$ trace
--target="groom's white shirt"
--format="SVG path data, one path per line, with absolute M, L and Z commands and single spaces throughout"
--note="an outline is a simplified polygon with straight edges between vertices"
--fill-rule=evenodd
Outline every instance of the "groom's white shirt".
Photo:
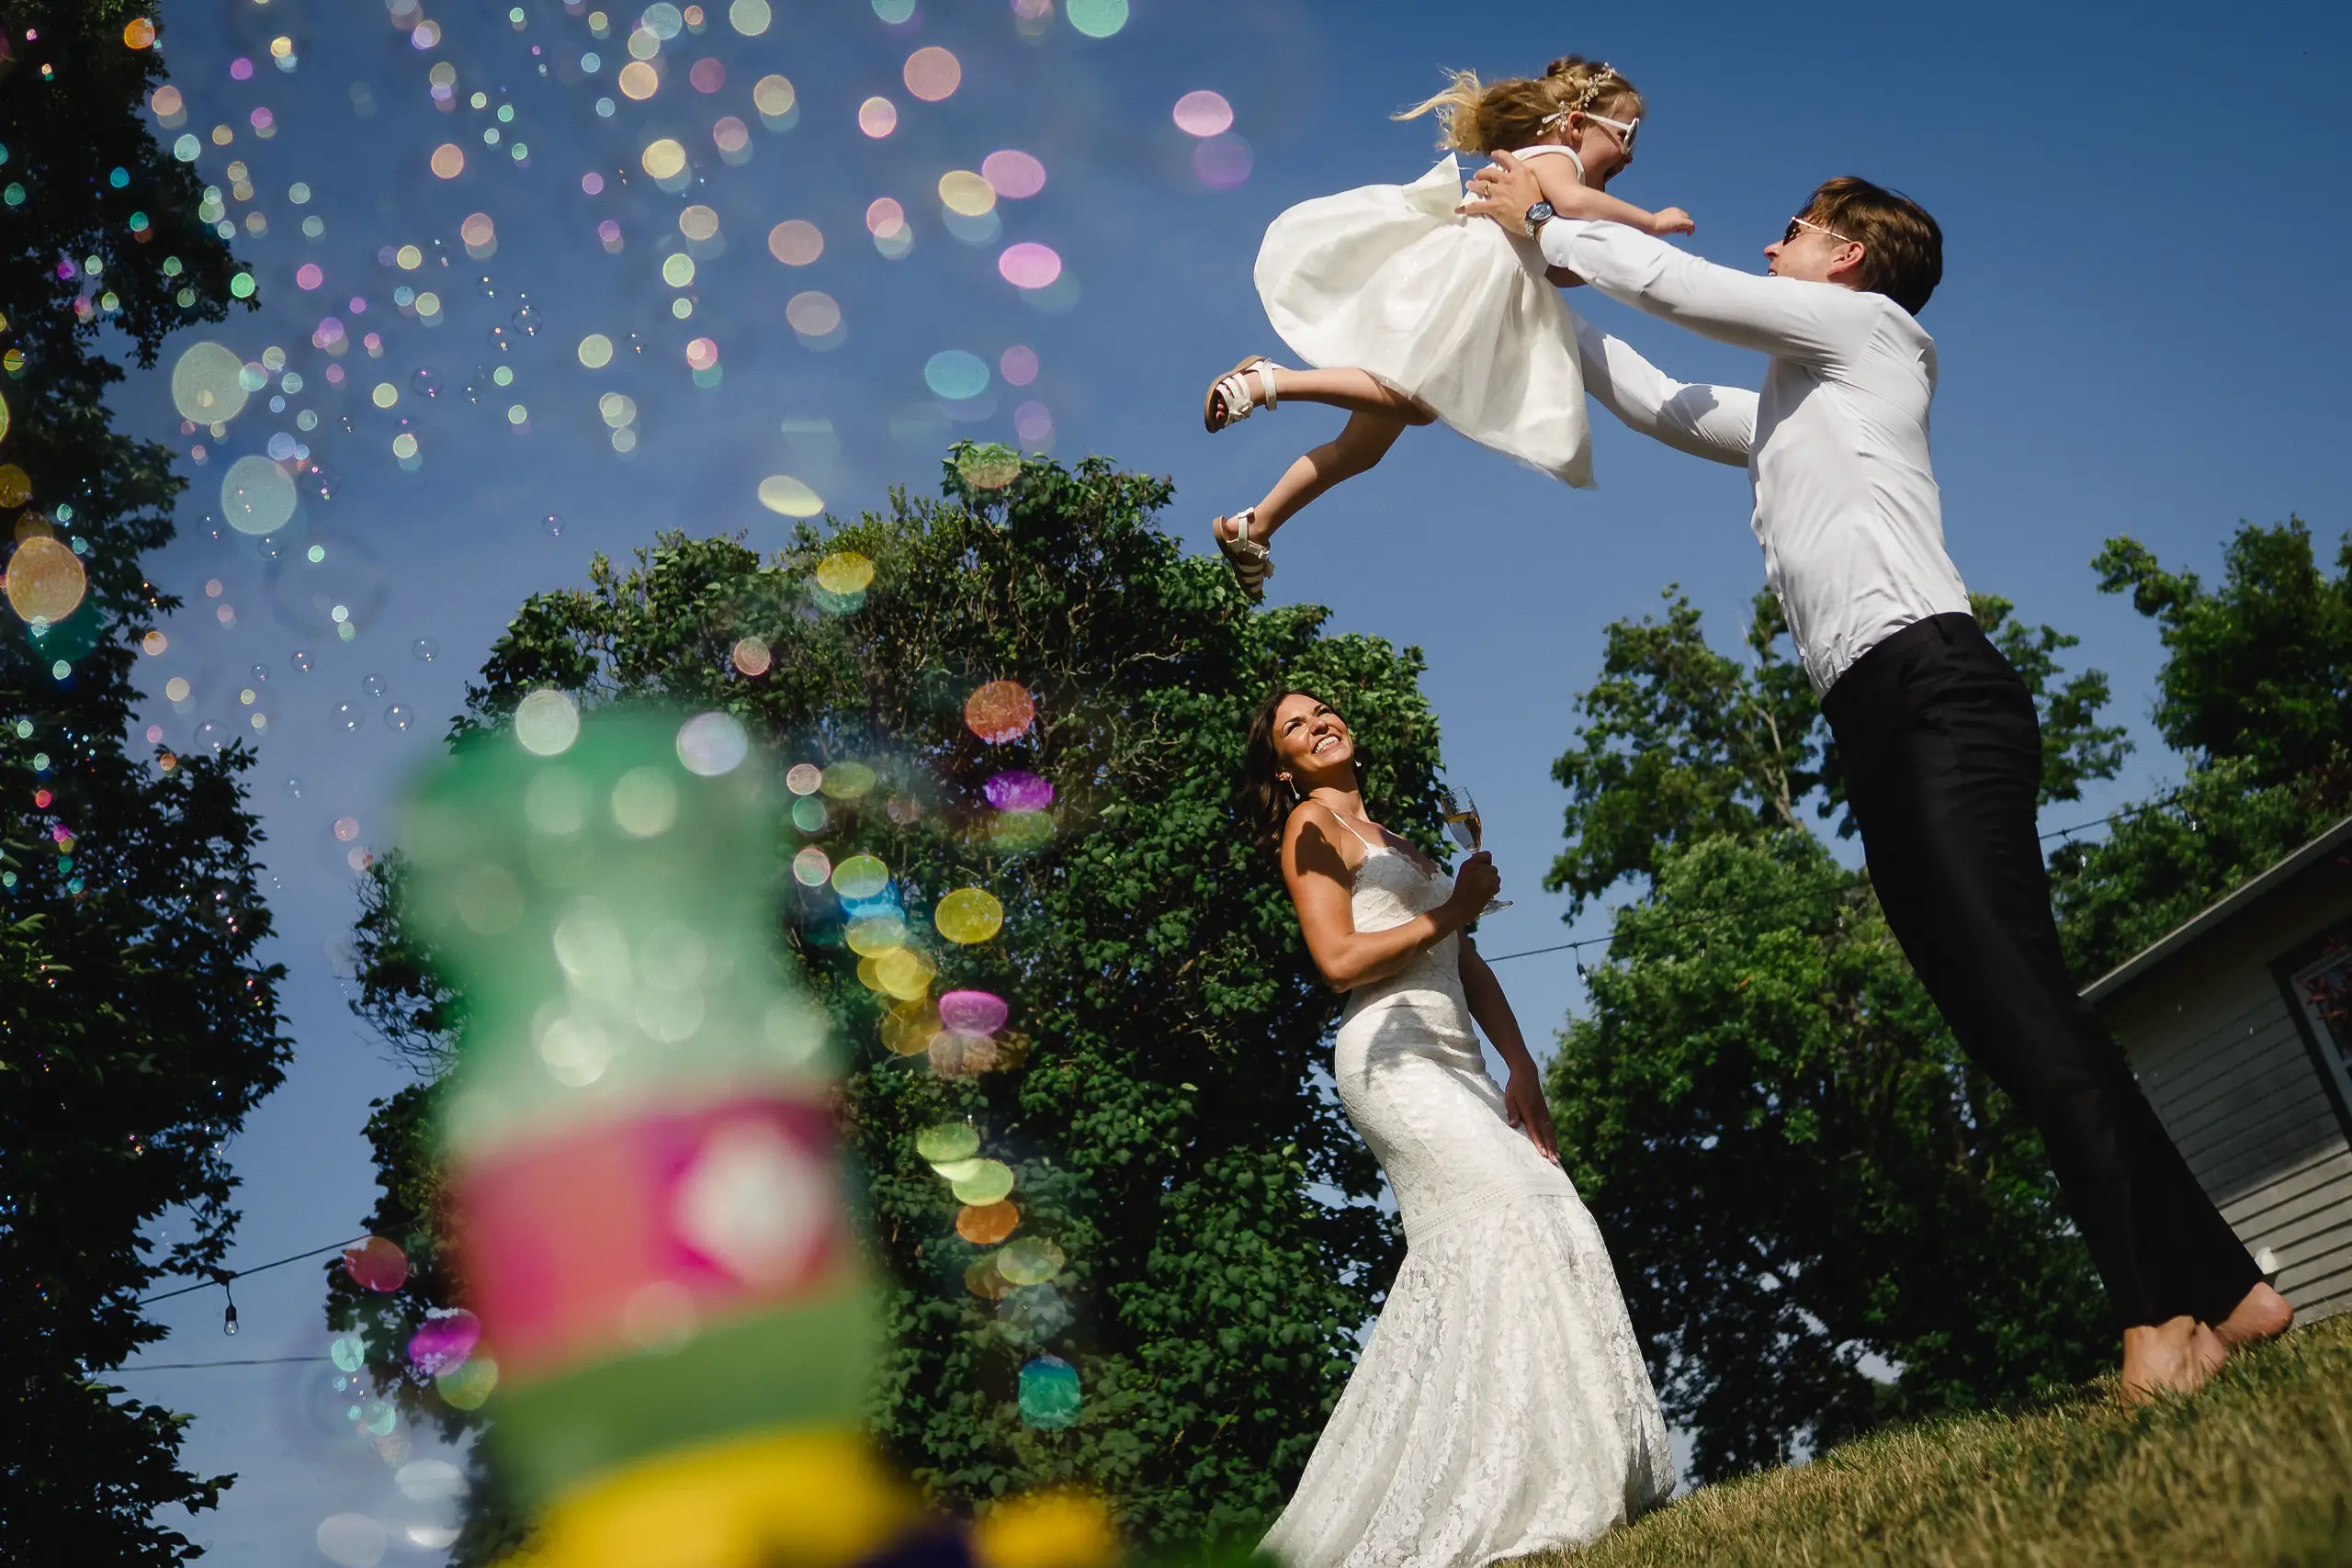
M 1812 684 L 1825 693 L 1867 649 L 1903 626 L 1933 615 L 1970 609 L 1965 588 L 1944 547 L 1939 498 L 1929 458 L 1928 417 L 1937 376 L 1934 343 L 1914 318 L 1886 297 L 1829 284 L 1753 275 L 1709 263 L 1620 223 L 1554 219 L 1540 232 L 1545 260 L 1577 274 L 1609 296 L 1703 335 L 1771 355 L 1762 391 L 1672 380 L 1623 342 L 1579 321 L 1580 357 L 1588 391 L 1628 426 L 1693 455 L 1748 468 L 1754 497 L 1752 525 Z

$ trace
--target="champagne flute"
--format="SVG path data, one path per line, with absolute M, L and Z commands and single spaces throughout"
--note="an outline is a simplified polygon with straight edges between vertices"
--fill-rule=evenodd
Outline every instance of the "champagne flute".
M 1482 823 L 1478 806 L 1467 791 L 1441 785 L 1439 799 L 1447 832 L 1465 850 L 1476 854 L 1482 846 Z M 1513 901 L 1498 898 L 1489 902 L 1483 912 L 1490 914 L 1510 907 Z

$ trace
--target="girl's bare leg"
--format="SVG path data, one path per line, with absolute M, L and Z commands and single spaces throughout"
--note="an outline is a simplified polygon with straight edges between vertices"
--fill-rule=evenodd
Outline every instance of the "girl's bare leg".
M 1322 370 L 1281 368 L 1276 371 L 1275 387 L 1280 400 L 1318 403 L 1340 408 L 1352 414 L 1386 415 L 1408 424 L 1426 424 L 1435 417 L 1419 403 L 1383 383 L 1364 370 L 1348 368 Z
M 1340 435 L 1295 461 L 1255 509 L 1251 537 L 1262 544 L 1295 513 L 1336 484 L 1375 467 L 1408 425 L 1430 423 L 1431 416 L 1409 400 L 1380 387 L 1383 395 L 1397 400 L 1378 410 L 1361 409 L 1353 412 Z M 1221 541 L 1234 538 L 1234 525 L 1230 518 L 1220 518 L 1215 530 Z M 1277 383 L 1282 397 L 1293 396 L 1287 374 Z M 1363 376 L 1362 372 L 1314 372 L 1318 376 Z M 1330 393 L 1317 400 L 1335 401 L 1343 393 Z M 1363 380 L 1378 389 L 1379 384 L 1367 376 Z

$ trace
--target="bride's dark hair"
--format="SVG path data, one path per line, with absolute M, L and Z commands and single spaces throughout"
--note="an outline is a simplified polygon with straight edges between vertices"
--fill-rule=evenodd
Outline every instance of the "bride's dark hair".
M 1281 765 L 1274 741 L 1274 722 L 1281 705 L 1293 695 L 1306 695 L 1328 706 L 1335 706 L 1319 691 L 1277 680 L 1257 709 L 1249 727 L 1238 808 L 1260 843 L 1272 846 L 1281 841 L 1288 814 L 1299 801 L 1299 795 L 1281 778 Z M 1360 756 L 1355 764 L 1360 783 L 1364 767 Z

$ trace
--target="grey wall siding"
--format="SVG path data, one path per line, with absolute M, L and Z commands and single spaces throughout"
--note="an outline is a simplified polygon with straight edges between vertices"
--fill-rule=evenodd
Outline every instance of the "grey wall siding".
M 2352 912 L 2352 889 L 2338 876 L 2303 877 L 2208 938 L 2178 953 L 2103 1009 L 2146 1093 L 2190 1166 L 2250 1250 L 2270 1249 L 2278 1261 L 2279 1288 L 2307 1320 L 2352 1307 L 2352 1154 L 2342 1121 L 2270 970 L 2272 961 Z

